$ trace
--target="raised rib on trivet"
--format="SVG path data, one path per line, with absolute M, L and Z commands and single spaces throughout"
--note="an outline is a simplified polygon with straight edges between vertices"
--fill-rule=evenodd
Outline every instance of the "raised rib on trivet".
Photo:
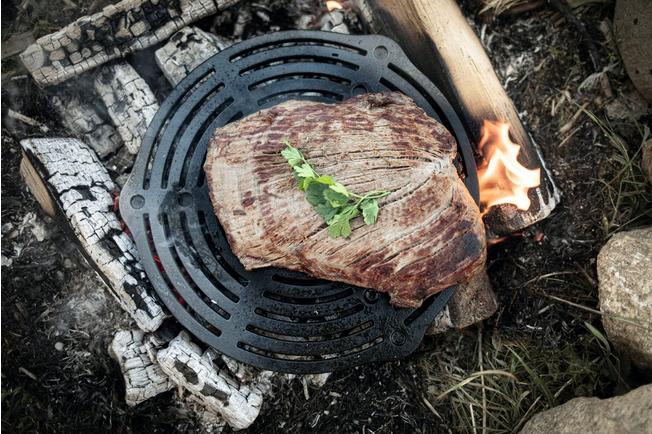
M 334 105 L 303 101 L 289 101 L 259 112 L 216 131 L 210 143 L 205 167 L 211 200 L 233 250 L 247 269 L 275 266 L 301 271 L 320 278 L 340 281 L 389 293 L 392 303 L 398 306 L 419 306 L 426 297 L 455 284 L 466 282 L 485 264 L 484 229 L 478 208 L 459 177 L 453 161 L 457 151 L 455 140 L 443 126 L 428 116 L 407 97 L 397 93 L 387 94 L 365 94 Z M 356 219 L 350 239 L 329 238 L 325 224 L 304 198 L 304 193 L 297 189 L 289 166 L 280 153 L 287 137 L 321 173 L 330 175 L 351 190 L 360 193 L 380 189 L 393 191 L 382 202 L 378 221 L 368 227 Z

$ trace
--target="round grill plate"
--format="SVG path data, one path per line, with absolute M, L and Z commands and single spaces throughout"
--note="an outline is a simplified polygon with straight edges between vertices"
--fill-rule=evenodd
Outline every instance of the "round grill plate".
M 274 268 L 246 271 L 233 254 L 212 209 L 202 168 L 209 139 L 216 128 L 288 99 L 304 99 L 334 103 L 363 92 L 399 91 L 409 96 L 431 116 L 442 122 L 457 138 L 467 187 L 477 202 L 478 194 L 475 164 L 466 134 L 457 116 L 440 91 L 412 65 L 395 42 L 382 36 L 355 36 L 313 31 L 289 31 L 265 35 L 236 44 L 211 58 L 190 73 L 165 100 L 148 129 L 131 175 L 120 196 L 120 211 L 136 242 L 145 271 L 157 293 L 174 317 L 197 338 L 226 355 L 260 368 L 283 372 L 314 373 L 331 371 L 362 363 L 404 357 L 418 346 L 426 329 L 448 301 L 454 290 L 450 288 L 428 299 L 417 309 L 398 309 L 391 306 L 386 295 L 340 283 L 319 280 L 297 273 Z

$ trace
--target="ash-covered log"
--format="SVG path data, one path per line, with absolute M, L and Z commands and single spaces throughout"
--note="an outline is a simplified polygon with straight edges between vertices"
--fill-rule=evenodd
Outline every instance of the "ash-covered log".
M 146 82 L 135 70 L 131 65 L 125 62 L 119 62 L 101 68 L 95 78 L 94 83 L 95 90 L 105 105 L 109 115 L 129 152 L 133 155 L 137 154 L 149 124 L 159 108 L 156 98 Z
M 25 153 L 22 166 L 25 179 L 32 191 L 51 212 L 60 215 L 64 228 L 71 228 L 80 244 L 82 253 L 87 256 L 91 265 L 95 266 L 113 295 L 125 311 L 129 313 L 139 327 L 146 331 L 154 331 L 160 326 L 165 316 L 162 306 L 150 292 L 150 288 L 139 262 L 137 251 L 131 239 L 125 232 L 113 208 L 117 188 L 93 151 L 79 140 L 68 138 L 45 138 L 41 139 L 26 139 L 20 142 Z
M 511 139 L 522 147 L 518 158 L 523 166 L 532 169 L 541 168 L 541 185 L 530 190 L 528 195 L 532 204 L 527 211 L 522 211 L 511 205 L 494 206 L 484 220 L 488 227 L 494 234 L 505 234 L 516 231 L 547 217 L 559 201 L 559 194 L 545 165 L 540 150 L 524 126 L 513 103 L 504 90 L 481 43 L 454 0 L 354 0 L 362 19 L 373 32 L 384 34 L 398 41 L 415 65 L 431 79 L 444 93 L 463 121 L 473 141 L 478 144 L 484 120 L 507 122 L 511 127 Z
M 101 12 L 81 18 L 60 30 L 40 38 L 26 49 L 20 56 L 24 65 L 38 83 L 48 85 L 60 83 L 83 72 L 138 50 L 149 47 L 165 40 L 175 32 L 189 24 L 235 4 L 239 0 L 124 0 L 116 4 L 106 6 Z

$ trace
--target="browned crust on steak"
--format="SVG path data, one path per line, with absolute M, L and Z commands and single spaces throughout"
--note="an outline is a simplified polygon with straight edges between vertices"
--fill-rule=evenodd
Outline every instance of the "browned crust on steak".
M 259 112 L 217 130 L 209 145 L 205 168 L 211 198 L 216 214 L 226 233 L 232 249 L 247 269 L 275 266 L 301 271 L 318 277 L 370 288 L 389 293 L 392 303 L 398 306 L 419 306 L 424 298 L 455 284 L 466 282 L 484 265 L 486 255 L 484 229 L 479 211 L 459 177 L 453 163 L 456 152 L 456 141 L 441 124 L 428 116 L 407 97 L 397 93 L 360 95 L 338 104 L 329 104 L 301 101 L 289 101 Z M 381 201 L 381 209 L 376 225 L 365 225 L 359 218 L 353 221 L 350 239 L 329 238 L 326 225 L 305 199 L 305 194 L 296 188 L 291 169 L 280 154 L 285 137 L 301 150 L 318 172 L 330 175 L 352 191 L 363 193 L 377 189 L 392 190 L 391 194 Z

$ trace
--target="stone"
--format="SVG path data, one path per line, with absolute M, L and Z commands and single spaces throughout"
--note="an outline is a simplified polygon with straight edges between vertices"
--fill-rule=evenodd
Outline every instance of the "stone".
M 599 284 L 600 309 L 603 314 L 603 324 L 609 338 L 616 348 L 628 355 L 637 366 L 646 369 L 652 369 L 652 227 L 639 229 L 615 234 L 600 251 L 597 260 L 597 269 Z
M 642 146 L 642 169 L 646 176 L 649 182 L 652 183 L 652 139 L 648 139 Z
M 649 0 L 618 0 L 615 7 L 613 28 L 619 52 L 628 75 L 637 89 L 647 101 L 652 102 L 652 71 L 650 67 L 650 60 L 652 56 L 652 45 L 650 41 L 652 37 L 652 27 L 650 23 L 652 19 L 652 8 Z
M 623 434 L 639 434 L 652 433 L 652 385 L 644 385 L 624 395 L 602 400 L 597 398 L 576 398 L 569 401 L 564 404 L 538 414 L 525 424 L 519 434 L 537 434 L 541 433 L 570 434 L 610 434 L 614 433 Z

